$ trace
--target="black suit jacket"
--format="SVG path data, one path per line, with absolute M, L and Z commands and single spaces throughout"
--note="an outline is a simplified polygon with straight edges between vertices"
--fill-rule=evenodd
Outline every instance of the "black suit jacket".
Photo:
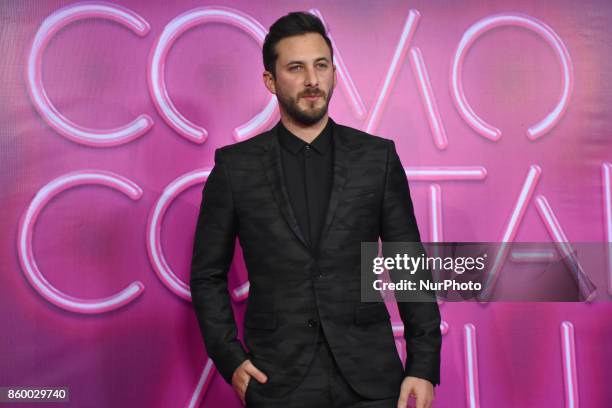
M 230 383 L 234 371 L 247 357 L 269 377 L 264 385 L 252 380 L 250 384 L 271 397 L 288 394 L 303 377 L 312 358 L 318 335 L 317 325 L 321 324 L 335 358 L 345 378 L 359 394 L 367 398 L 383 398 L 397 395 L 402 379 L 408 375 L 427 379 L 439 385 L 441 337 L 438 303 L 397 303 L 405 328 L 407 361 L 405 370 L 398 356 L 388 312 L 384 303 L 361 303 L 360 276 L 361 242 L 392 241 L 421 242 L 406 176 L 392 141 L 336 124 L 333 136 L 334 150 L 333 185 L 317 254 L 307 244 L 291 207 L 284 183 L 276 128 L 245 141 L 217 149 L 215 153 L 215 165 L 206 182 L 196 229 L 190 283 L 193 303 L 208 354 L 225 380 Z M 227 286 L 227 273 L 233 257 L 236 236 L 241 244 L 250 282 L 249 296 L 244 322 L 246 351 L 239 341 Z

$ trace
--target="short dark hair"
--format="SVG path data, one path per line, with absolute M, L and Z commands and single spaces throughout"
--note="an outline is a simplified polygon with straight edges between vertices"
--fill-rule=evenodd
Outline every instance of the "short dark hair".
M 329 47 L 333 62 L 333 50 L 331 42 L 327 35 L 324 25 L 318 17 L 309 13 L 303 12 L 292 12 L 276 20 L 270 27 L 268 33 L 265 38 L 262 51 L 263 57 L 264 68 L 275 76 L 275 63 L 278 58 L 278 54 L 275 47 L 278 42 L 284 38 L 309 33 L 319 33 L 324 39 Z

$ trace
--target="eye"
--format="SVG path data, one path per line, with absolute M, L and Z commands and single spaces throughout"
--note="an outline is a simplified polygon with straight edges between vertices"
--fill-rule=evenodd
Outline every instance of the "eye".
M 289 68 L 290 71 L 296 71 L 301 70 L 302 66 L 298 65 L 294 65 Z
M 317 67 L 322 69 L 326 69 L 328 66 L 328 64 L 326 63 L 321 63 L 317 64 Z

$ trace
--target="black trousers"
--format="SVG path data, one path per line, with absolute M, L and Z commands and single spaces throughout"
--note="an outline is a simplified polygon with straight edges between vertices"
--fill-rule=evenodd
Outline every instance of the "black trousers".
M 397 397 L 383 400 L 366 400 L 354 391 L 344 378 L 334 359 L 328 344 L 323 335 L 317 346 L 313 360 L 308 371 L 299 385 L 285 397 L 275 398 L 262 395 L 261 391 L 265 384 L 260 384 L 253 377 L 248 384 L 245 398 L 247 408 L 362 408 L 396 408 L 399 397 L 399 388 Z

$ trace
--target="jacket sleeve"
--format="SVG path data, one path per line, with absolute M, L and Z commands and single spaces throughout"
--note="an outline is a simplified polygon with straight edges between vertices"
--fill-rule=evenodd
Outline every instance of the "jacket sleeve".
M 190 285 L 192 301 L 208 355 L 213 361 L 225 381 L 231 384 L 231 379 L 234 371 L 248 357 L 237 336 L 237 330 L 228 289 L 227 276 L 233 257 L 238 224 L 234 209 L 229 173 L 220 148 L 215 153 L 215 164 L 204 186 L 195 234 L 190 277 Z
M 429 380 L 434 386 L 440 384 L 440 365 L 441 339 L 440 324 L 441 320 L 438 306 L 436 301 L 417 302 L 413 301 L 401 301 L 401 297 L 396 291 L 396 296 L 399 313 L 404 325 L 404 335 L 406 342 L 406 354 L 405 375 L 417 377 Z M 418 227 L 415 216 L 406 175 L 395 148 L 394 142 L 390 140 L 388 144 L 388 148 L 384 194 L 381 215 L 381 227 L 380 236 L 382 242 L 417 242 L 422 249 Z M 397 281 L 393 273 L 390 273 L 391 279 Z M 431 272 L 425 271 L 425 276 Z

